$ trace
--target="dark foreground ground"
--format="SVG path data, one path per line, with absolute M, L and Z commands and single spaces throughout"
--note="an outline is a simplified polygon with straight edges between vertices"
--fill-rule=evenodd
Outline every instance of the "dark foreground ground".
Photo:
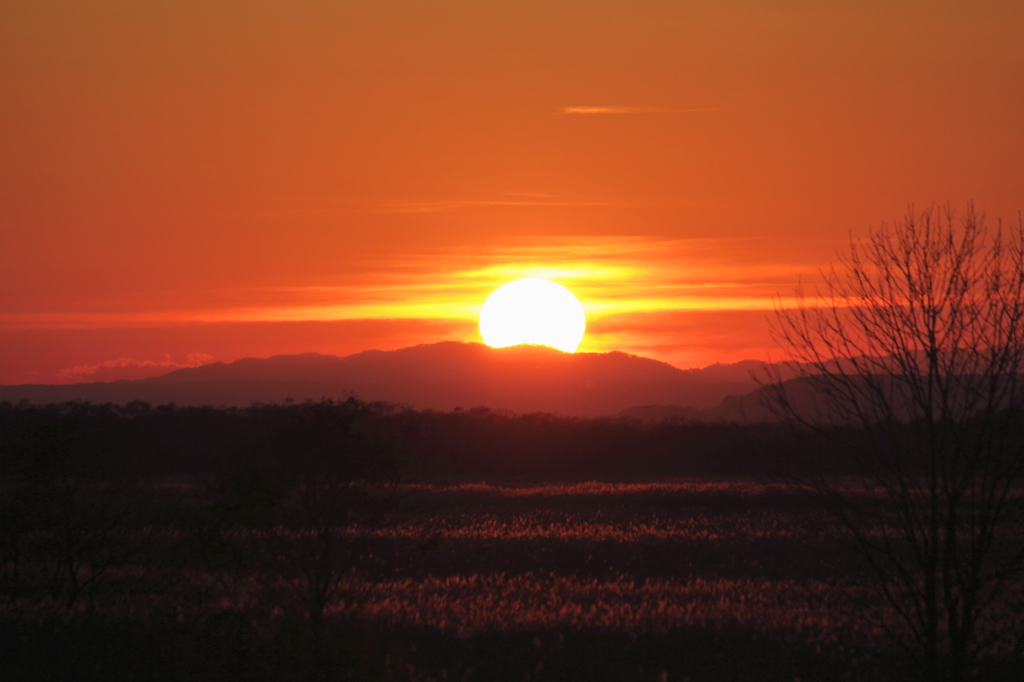
M 274 525 L 229 516 L 206 482 L 181 481 L 149 486 L 135 504 L 154 510 L 145 522 L 106 534 L 81 532 L 81 542 L 113 548 L 93 553 L 92 566 L 78 565 L 76 595 L 22 576 L 21 595 L 7 600 L 0 625 L 0 656 L 4 679 L 130 680 L 692 680 L 777 680 L 906 679 L 909 673 L 878 622 L 896 623 L 868 592 L 856 586 L 856 566 L 842 550 L 842 533 L 799 498 L 778 487 L 738 481 L 588 482 L 534 482 L 507 479 L 488 483 L 455 482 L 402 486 L 389 501 L 388 514 L 365 524 L 324 525 L 321 511 Z M 1020 646 L 1013 642 L 977 671 L 982 679 L 1021 679 Z M 47 580 L 70 580 L 55 561 L 45 566 L 23 562 L 20 569 Z

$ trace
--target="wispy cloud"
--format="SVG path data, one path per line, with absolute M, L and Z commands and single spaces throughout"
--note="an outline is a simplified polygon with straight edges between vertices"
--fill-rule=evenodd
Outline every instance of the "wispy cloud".
M 274 198 L 278 206 L 272 210 L 287 214 L 345 214 L 358 213 L 381 214 L 405 214 L 450 212 L 470 209 L 491 208 L 574 207 L 582 208 L 601 207 L 639 207 L 637 203 L 627 203 L 583 197 L 527 192 L 506 192 L 496 196 L 477 198 L 428 199 L 419 201 L 399 200 L 376 201 L 372 200 L 338 197 L 294 197 Z
M 405 202 L 382 206 L 371 206 L 362 208 L 360 212 L 375 213 L 431 213 L 453 211 L 467 208 L 484 207 L 620 207 L 628 205 L 615 202 L 538 196 L 534 198 L 517 198 L 482 200 L 450 200 L 427 202 Z
M 542 277 L 559 282 L 575 293 L 587 311 L 588 331 L 580 350 L 597 351 L 616 349 L 655 357 L 686 367 L 763 355 L 757 348 L 770 348 L 763 329 L 777 293 L 789 293 L 802 273 L 808 286 L 834 249 L 824 241 L 804 240 L 798 247 L 780 237 L 678 239 L 638 236 L 589 236 L 537 238 L 485 249 L 469 244 L 382 255 L 378 261 L 365 259 L 359 272 L 341 272 L 288 286 L 134 293 L 79 301 L 74 309 L 26 312 L 0 312 L 0 338 L 34 338 L 17 332 L 29 330 L 121 330 L 186 327 L 213 338 L 220 325 L 261 324 L 283 325 L 317 323 L 389 326 L 387 334 L 346 327 L 347 347 L 312 345 L 305 349 L 348 353 L 371 347 L 390 348 L 443 339 L 480 340 L 476 328 L 477 316 L 486 297 L 501 284 L 523 277 Z M 208 357 L 179 355 L 161 360 L 123 357 L 113 360 L 53 370 L 49 381 L 67 382 L 141 378 L 208 361 Z M 249 354 L 293 353 L 297 347 L 272 346 Z M 223 348 L 190 343 L 190 348 L 209 348 L 225 360 Z
M 108 381 L 122 379 L 137 379 L 156 376 L 185 367 L 195 367 L 212 362 L 214 357 L 203 353 L 189 353 L 183 362 L 173 362 L 168 354 L 164 360 L 141 360 L 124 357 L 95 364 L 86 364 L 63 369 L 58 372 L 58 379 L 62 381 Z
M 642 107 L 611 105 L 604 106 L 578 106 L 562 107 L 561 112 L 565 114 L 668 114 L 711 112 L 718 110 L 713 108 L 696 108 L 680 109 L 649 107 Z
M 642 237 L 546 238 L 544 244 L 526 244 L 485 249 L 477 247 L 432 249 L 414 253 L 392 254 L 378 262 L 364 261 L 364 271 L 339 275 L 336 280 L 285 287 L 244 288 L 191 292 L 165 292 L 115 300 L 96 300 L 75 310 L 0 314 L 0 329 L 121 328 L 241 322 L 282 322 L 397 319 L 448 320 L 472 325 L 486 296 L 503 283 L 522 277 L 541 277 L 558 281 L 578 295 L 590 319 L 637 313 L 708 310 L 771 310 L 774 295 L 791 290 L 799 274 L 814 273 L 820 266 L 820 248 L 800 252 L 774 238 L 663 239 Z M 83 375 L 100 368 L 79 367 L 68 371 Z

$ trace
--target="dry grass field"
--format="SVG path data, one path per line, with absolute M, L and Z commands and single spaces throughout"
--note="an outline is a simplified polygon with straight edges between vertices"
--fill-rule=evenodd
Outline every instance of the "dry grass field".
M 843 549 L 844 534 L 826 516 L 783 487 L 743 481 L 555 482 L 505 480 L 402 485 L 391 515 L 371 528 L 351 525 L 326 529 L 338 547 L 363 546 L 357 562 L 331 583 L 321 631 L 310 633 L 307 600 L 315 573 L 284 569 L 267 552 L 294 552 L 316 534 L 312 528 L 232 528 L 224 534 L 239 561 L 201 563 L 186 557 L 176 565 L 166 555 L 190 551 L 202 529 L 185 523 L 144 526 L 134 533 L 150 545 L 146 558 L 112 567 L 96 581 L 104 586 L 69 612 L 51 600 L 9 600 L 4 607 L 4 651 L 10 671 L 26 665 L 25 679 L 347 679 L 416 680 L 762 680 L 905 679 L 905 672 L 885 626 L 898 627 L 897 620 L 859 578 L 857 565 Z M 992 644 L 995 676 L 1016 668 L 1022 643 L 1005 639 Z M 187 509 L 203 496 L 203 485 L 175 485 Z M 1006 618 L 1020 617 L 1007 606 Z

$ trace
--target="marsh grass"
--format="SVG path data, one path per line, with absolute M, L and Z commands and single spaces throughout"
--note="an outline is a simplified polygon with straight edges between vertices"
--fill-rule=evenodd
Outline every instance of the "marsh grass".
M 11 679 L 295 680 L 304 679 L 427 680 L 772 680 L 903 679 L 905 672 L 877 622 L 887 616 L 876 597 L 861 584 L 858 566 L 844 553 L 842 535 L 828 518 L 782 487 L 743 481 L 540 481 L 506 480 L 405 485 L 389 521 L 369 530 L 352 525 L 332 529 L 340 537 L 369 537 L 369 551 L 338 583 L 324 614 L 326 628 L 314 638 L 302 600 L 303 576 L 283 573 L 257 550 L 302 541 L 305 529 L 232 527 L 222 538 L 238 561 L 212 560 L 202 554 L 203 486 L 178 483 L 187 515 L 154 515 L 163 521 L 135 531 L 147 535 L 148 558 L 109 569 L 129 590 L 109 591 L 90 606 L 59 614 L 46 600 L 9 600 L 2 608 L 2 656 Z M 979 675 L 993 678 L 1020 673 L 1021 643 L 1003 641 Z M 1003 617 L 1020 617 L 1009 603 Z M 277 534 L 270 545 L 260 535 Z

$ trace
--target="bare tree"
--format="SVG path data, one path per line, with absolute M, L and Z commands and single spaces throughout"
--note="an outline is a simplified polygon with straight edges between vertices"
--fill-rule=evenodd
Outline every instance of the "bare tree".
M 373 533 L 392 522 L 400 501 L 400 486 L 414 474 L 420 459 L 408 450 L 418 425 L 414 413 L 385 403 L 368 404 L 352 398 L 341 402 L 327 400 L 280 406 L 253 406 L 250 412 L 275 425 L 258 450 L 240 452 L 241 460 L 222 473 L 212 492 L 213 516 L 219 517 L 213 542 L 221 552 L 234 550 L 239 558 L 235 565 L 265 587 L 281 590 L 282 604 L 297 608 L 307 621 L 310 647 L 305 656 L 310 679 L 326 679 L 345 652 L 330 648 L 328 609 L 336 605 L 346 576 L 371 557 Z
M 959 221 L 949 208 L 911 212 L 900 225 L 882 227 L 850 245 L 811 302 L 799 288 L 795 306 L 777 305 L 772 333 L 791 358 L 787 368 L 798 378 L 783 382 L 785 368 L 776 367 L 766 383 L 767 406 L 781 419 L 831 439 L 831 461 L 820 460 L 793 481 L 819 495 L 843 524 L 867 571 L 897 619 L 883 624 L 911 653 L 925 680 L 961 680 L 970 675 L 978 656 L 1014 626 L 997 612 L 1024 574 L 1024 415 L 1021 410 L 1024 399 L 1024 227 L 1020 224 L 989 231 L 970 205 Z
M 148 513 L 139 509 L 149 493 L 112 449 L 104 425 L 111 412 L 106 407 L 78 403 L 33 407 L 26 403 L 0 406 L 0 554 L 0 595 L 6 598 L 8 607 L 28 607 L 58 618 L 69 617 L 84 609 L 91 610 L 133 581 L 122 569 L 128 564 L 140 570 L 148 545 Z

